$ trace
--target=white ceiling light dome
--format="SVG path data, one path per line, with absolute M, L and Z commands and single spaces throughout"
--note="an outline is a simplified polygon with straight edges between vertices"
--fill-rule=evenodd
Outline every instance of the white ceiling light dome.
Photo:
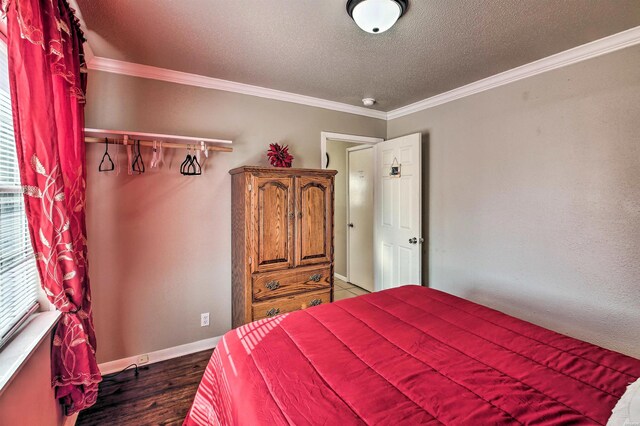
M 346 5 L 348 13 L 362 30 L 374 34 L 378 34 L 386 31 L 393 26 L 398 19 L 403 15 L 407 8 L 408 0 L 348 0 Z

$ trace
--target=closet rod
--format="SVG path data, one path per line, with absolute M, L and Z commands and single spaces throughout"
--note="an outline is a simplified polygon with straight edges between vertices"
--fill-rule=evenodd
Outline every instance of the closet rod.
M 190 145 L 195 150 L 200 150 L 202 144 L 198 143 L 188 144 L 180 143 L 162 142 L 162 148 L 187 149 Z M 205 147 L 210 151 L 227 152 L 231 152 L 234 150 L 230 147 L 220 146 L 212 146 L 205 143 Z M 85 143 L 105 143 L 105 138 L 91 137 L 85 137 Z M 145 140 L 140 140 L 140 146 L 153 147 L 153 141 Z M 113 144 L 124 145 L 123 141 L 119 139 L 108 138 L 109 144 Z M 129 138 L 127 145 L 132 145 L 139 139 Z M 158 140 L 157 144 L 159 144 Z

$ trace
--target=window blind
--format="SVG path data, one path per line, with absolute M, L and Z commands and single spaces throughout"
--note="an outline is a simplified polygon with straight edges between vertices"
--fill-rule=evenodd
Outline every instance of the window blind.
M 29 236 L 19 173 L 14 136 L 8 76 L 6 45 L 0 41 L 0 346 L 8 340 L 18 324 L 37 306 L 39 279 L 36 268 L 34 255 Z

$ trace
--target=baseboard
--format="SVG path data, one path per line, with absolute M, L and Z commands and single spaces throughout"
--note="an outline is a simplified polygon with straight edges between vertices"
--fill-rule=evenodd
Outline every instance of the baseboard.
M 166 360 L 214 348 L 222 336 L 217 336 L 212 338 L 202 340 L 186 344 L 134 356 L 120 359 L 99 364 L 100 371 L 104 375 L 120 371 L 130 365 L 136 363 L 141 355 L 149 355 L 149 362 L 142 365 L 147 365 Z
M 75 426 L 79 413 L 74 413 L 73 415 L 69 416 L 65 416 L 62 426 Z
M 348 279 L 344 276 L 341 275 L 337 273 L 334 273 L 334 277 L 343 281 L 348 282 Z

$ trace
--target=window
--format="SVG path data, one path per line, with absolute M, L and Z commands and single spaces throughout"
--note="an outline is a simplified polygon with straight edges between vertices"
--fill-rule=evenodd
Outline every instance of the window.
M 14 138 L 8 72 L 6 44 L 0 40 L 0 346 L 6 342 L 24 319 L 38 307 L 39 280 L 27 226 Z

